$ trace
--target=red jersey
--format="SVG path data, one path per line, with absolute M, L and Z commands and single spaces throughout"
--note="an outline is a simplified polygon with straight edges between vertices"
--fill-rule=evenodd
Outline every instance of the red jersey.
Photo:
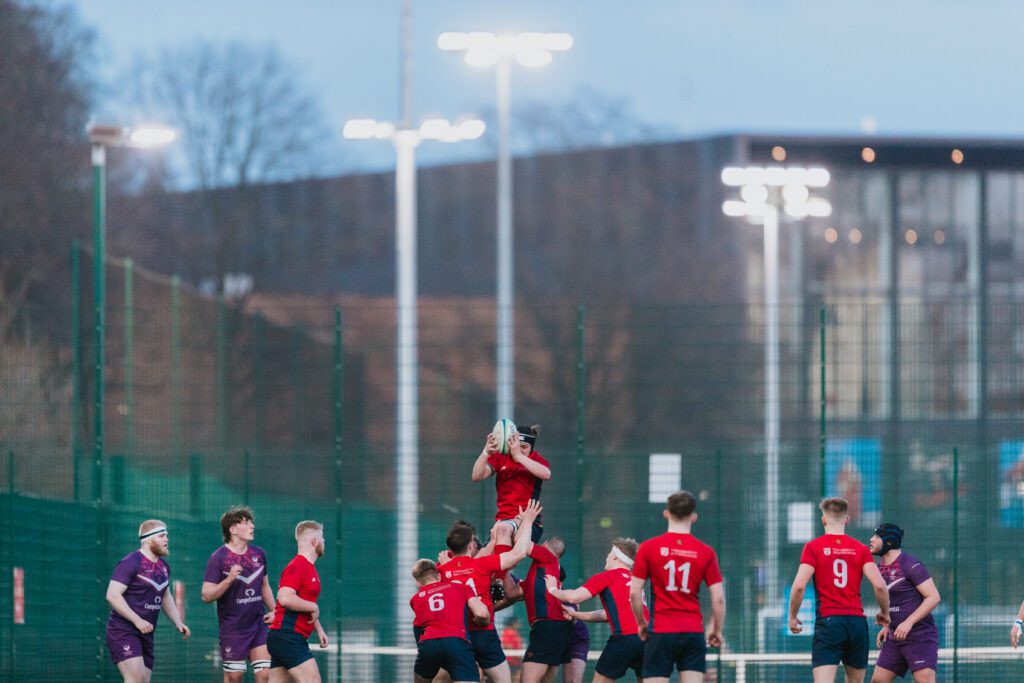
M 629 601 L 629 593 L 631 581 L 631 575 L 629 570 L 624 568 L 615 568 L 595 575 L 586 581 L 582 587 L 589 591 L 594 597 L 599 597 L 606 614 L 612 635 L 634 635 L 638 633 L 638 626 Z M 645 606 L 644 611 L 645 617 L 650 618 Z
M 470 630 L 494 630 L 493 619 L 493 605 L 490 594 L 491 576 L 501 570 L 500 554 L 482 557 L 473 557 L 463 556 L 457 557 L 439 566 L 438 571 L 443 581 L 451 581 L 464 584 L 469 587 L 474 595 L 480 598 L 488 609 L 490 617 L 487 626 L 478 626 L 474 623 L 470 623 Z
M 470 618 L 467 604 L 469 599 L 474 596 L 470 588 L 463 583 L 441 581 L 424 586 L 410 601 L 410 605 L 414 612 L 414 629 L 424 629 L 418 641 L 454 637 L 468 640 L 468 629 Z
M 558 579 L 560 575 L 559 559 L 545 546 L 535 544 L 528 555 L 533 561 L 526 578 L 520 584 L 523 591 L 528 619 L 530 625 L 539 620 L 566 620 L 562 608 L 562 604 L 547 591 L 545 577 L 549 575 Z M 559 581 L 558 588 L 562 587 Z
M 826 534 L 807 543 L 802 552 L 800 563 L 810 565 L 814 570 L 814 585 L 817 596 L 817 615 L 823 617 L 842 615 L 864 616 L 860 590 L 864 564 L 873 562 L 869 547 L 847 535 Z
M 539 500 L 543 481 L 532 474 L 522 465 L 514 460 L 510 454 L 494 453 L 488 457 L 487 462 L 494 469 L 496 478 L 497 509 L 496 520 L 513 519 L 518 515 L 520 507 L 525 509 L 529 500 Z M 551 469 L 548 461 L 536 451 L 530 453 L 529 459 Z
M 640 545 L 631 576 L 651 581 L 651 616 L 649 627 L 652 633 L 703 633 L 703 623 L 699 599 L 699 589 L 702 582 L 710 587 L 722 581 L 717 557 L 713 549 L 690 534 L 670 532 L 648 540 Z
M 286 587 L 294 589 L 299 598 L 315 603 L 321 591 L 321 585 L 314 564 L 302 555 L 298 555 L 283 569 L 277 590 Z M 292 631 L 308 638 L 315 628 L 309 612 L 297 612 L 283 607 L 279 601 L 275 607 L 275 615 L 270 629 L 275 630 Z

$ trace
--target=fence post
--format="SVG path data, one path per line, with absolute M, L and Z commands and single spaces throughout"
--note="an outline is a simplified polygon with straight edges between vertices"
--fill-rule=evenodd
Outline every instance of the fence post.
M 337 681 L 341 682 L 343 665 L 342 648 L 343 641 L 342 634 L 343 623 L 342 614 L 342 587 L 343 551 L 342 536 L 343 514 L 343 474 L 342 470 L 343 442 L 343 354 L 342 331 L 342 313 L 340 307 L 336 307 L 334 323 L 334 366 L 333 370 L 335 485 L 335 545 L 336 563 L 334 592 L 335 596 L 335 628 L 337 644 L 335 667 Z
M 133 262 L 131 258 L 125 258 L 123 263 L 124 273 L 124 365 L 124 401 L 126 408 L 126 451 L 129 456 L 134 455 L 135 441 L 134 386 L 134 318 L 133 295 Z
M 819 453 L 820 499 L 824 499 L 826 495 L 826 475 L 825 471 L 827 438 L 826 425 L 826 411 L 827 407 L 826 390 L 826 337 L 825 333 L 826 313 L 825 305 L 821 304 L 819 311 L 819 335 L 820 357 L 820 420 Z
M 586 576 L 584 572 L 585 533 L 584 518 L 584 481 L 586 474 L 585 449 L 585 416 L 586 406 L 585 401 L 586 379 L 585 344 L 585 308 L 581 305 L 576 308 L 576 408 L 577 415 L 576 426 L 577 484 L 577 502 L 576 507 L 579 545 L 577 573 L 578 585 L 582 584 Z
M 251 489 L 251 453 L 247 448 L 243 454 L 243 502 L 247 507 L 250 503 Z
M 952 603 L 953 621 L 953 683 L 957 683 L 958 679 L 959 651 L 959 531 L 960 524 L 959 513 L 959 464 L 958 449 L 954 446 L 953 453 L 953 526 L 952 532 L 953 538 L 953 599 Z
M 719 559 L 720 567 L 722 562 L 723 552 L 722 517 L 722 500 L 723 496 L 722 487 L 722 453 L 720 449 L 716 451 L 715 476 L 715 507 L 716 529 L 716 547 Z M 717 681 L 723 681 L 722 666 L 722 648 L 719 647 L 716 663 Z
M 217 360 L 216 379 L 217 427 L 217 440 L 219 457 L 223 459 L 226 455 L 227 427 L 227 372 L 226 365 L 227 361 L 226 344 L 226 319 L 225 302 L 223 294 L 219 294 L 217 298 L 216 319 L 216 356 Z
M 179 276 L 173 275 L 171 279 L 171 390 L 172 454 L 174 458 L 182 453 L 181 379 L 181 306 L 180 295 L 181 281 Z
M 77 502 L 80 498 L 80 465 L 82 425 L 82 385 L 81 308 L 81 294 L 80 283 L 81 273 L 79 240 L 76 238 L 72 240 L 71 255 L 71 339 L 72 361 L 72 405 L 71 428 L 72 475 L 73 500 Z
M 202 478 L 203 474 L 202 465 L 202 456 L 197 454 L 193 454 L 190 459 L 190 508 L 191 514 L 195 517 L 200 517 L 203 511 L 202 490 Z

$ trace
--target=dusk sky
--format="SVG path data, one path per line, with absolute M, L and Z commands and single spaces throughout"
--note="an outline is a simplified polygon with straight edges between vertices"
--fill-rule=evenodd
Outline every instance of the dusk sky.
M 790 0 L 647 0 L 630 3 L 606 0 L 422 0 L 413 2 L 414 109 L 418 118 L 431 114 L 452 117 L 494 106 L 494 71 L 466 66 L 460 55 L 438 50 L 436 37 L 445 30 L 565 31 L 574 35 L 575 47 L 542 70 L 514 69 L 513 101 L 566 101 L 583 87 L 628 100 L 634 116 L 674 138 L 738 131 L 859 133 L 866 116 L 876 121 L 878 134 L 962 135 L 1012 137 L 1024 136 L 1024 44 L 1018 32 L 1024 24 L 1024 4 L 1016 0 L 966 0 L 822 2 Z M 399 105 L 399 0 L 303 0 L 287 3 L 262 0 L 179 0 L 163 3 L 116 0 L 80 0 L 73 4 L 97 34 L 103 76 L 112 83 L 136 52 L 201 38 L 272 43 L 298 68 L 303 83 L 319 98 L 328 123 L 337 131 L 351 117 L 397 118 Z M 340 142 L 341 168 L 386 168 L 394 161 L 387 143 Z M 422 146 L 419 157 L 425 163 L 486 156 L 489 148 L 478 142 L 453 146 L 435 143 Z M 108 112 L 120 109 L 115 85 Z

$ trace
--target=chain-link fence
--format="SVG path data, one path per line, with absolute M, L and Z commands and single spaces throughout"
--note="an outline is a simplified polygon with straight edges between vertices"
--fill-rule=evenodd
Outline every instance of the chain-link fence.
M 778 440 L 766 439 L 765 315 L 760 305 L 590 306 L 534 304 L 516 309 L 516 419 L 543 425 L 537 448 L 552 462 L 553 477 L 543 488 L 545 533 L 565 538 L 567 583 L 573 587 L 601 569 L 613 536 L 646 538 L 661 532 L 664 491 L 685 486 L 700 498 L 695 533 L 719 552 L 727 592 L 726 648 L 709 666 L 719 680 L 780 681 L 806 676 L 811 639 L 785 630 L 785 599 L 804 542 L 821 531 L 814 505 L 822 495 L 842 494 L 851 501 L 852 534 L 866 541 L 875 525 L 886 520 L 906 528 L 906 550 L 926 564 L 943 596 L 938 610 L 941 680 L 1011 680 L 1022 669 L 1005 648 L 1023 577 L 1012 559 L 1024 536 L 1024 390 L 1021 304 L 992 300 L 984 312 L 968 297 L 929 301 L 852 299 L 785 302 L 780 308 Z M 104 642 L 105 589 L 115 562 L 137 548 L 135 531 L 140 520 L 158 516 L 170 525 L 172 574 L 193 638 L 183 643 L 163 618 L 157 629 L 155 680 L 220 680 L 214 608 L 199 599 L 205 561 L 221 542 L 218 517 L 229 505 L 247 503 L 256 511 L 256 543 L 267 550 L 272 586 L 294 551 L 293 524 L 309 517 L 324 522 L 328 551 L 317 566 L 325 585 L 320 600 L 332 647 L 317 655 L 326 680 L 407 680 L 412 665 L 407 653 L 382 648 L 407 644 L 412 615 L 397 608 L 416 588 L 405 567 L 396 567 L 399 495 L 395 482 L 395 310 L 391 301 L 345 298 L 330 302 L 260 295 L 229 302 L 118 262 L 108 265 L 104 359 L 97 373 L 90 255 L 75 252 L 67 312 L 23 309 L 0 346 L 0 422 L 3 564 L 0 587 L 0 676 L 6 680 L 116 680 Z M 464 517 L 486 535 L 494 509 L 493 480 L 474 485 L 469 472 L 494 418 L 494 306 L 490 300 L 421 300 L 419 314 L 419 439 L 415 499 L 419 556 L 435 557 L 451 522 Z M 608 628 L 593 626 L 591 653 L 601 650 Z

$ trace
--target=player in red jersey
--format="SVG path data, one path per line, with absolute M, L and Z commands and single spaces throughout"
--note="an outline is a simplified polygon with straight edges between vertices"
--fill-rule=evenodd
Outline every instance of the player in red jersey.
M 550 463 L 534 449 L 539 432 L 539 424 L 529 427 L 520 427 L 518 432 L 514 432 L 509 442 L 509 455 L 498 452 L 498 440 L 492 433 L 488 435 L 485 446 L 475 462 L 472 471 L 472 480 L 477 483 L 495 474 L 496 478 L 497 508 L 496 521 L 514 520 L 520 508 L 525 508 L 529 500 L 539 500 L 543 482 L 551 478 Z M 539 542 L 543 532 L 542 520 L 539 516 L 534 522 L 531 540 L 535 543 Z M 499 553 L 508 548 L 498 548 Z
M 466 584 L 453 581 L 442 582 L 436 563 L 427 559 L 419 559 L 413 567 L 412 574 L 420 589 L 409 602 L 414 612 L 414 628 L 422 632 L 417 644 L 418 652 L 414 668 L 414 679 L 416 683 L 429 683 L 442 668 L 449 672 L 455 683 L 474 683 L 480 679 L 468 635 L 467 623 L 471 615 L 475 622 L 482 623 L 491 617 L 488 609 Z
M 690 531 L 697 518 L 696 499 L 689 491 L 680 491 L 669 496 L 663 515 L 668 522 L 667 533 L 645 541 L 640 545 L 632 571 L 630 602 L 640 638 L 645 641 L 643 672 L 644 683 L 668 683 L 673 667 L 680 672 L 680 681 L 684 683 L 701 683 L 706 669 L 706 646 L 721 647 L 725 611 L 725 596 L 717 556 L 711 547 L 695 538 Z M 712 605 L 712 627 L 705 638 L 699 599 L 699 589 L 702 582 L 708 586 Z M 643 612 L 643 590 L 648 579 L 651 583 L 651 614 L 649 624 Z
M 501 571 L 506 571 L 513 567 L 525 557 L 531 542 L 527 531 L 542 509 L 537 501 L 530 500 L 525 510 L 520 510 L 521 525 L 517 533 L 515 546 L 505 553 L 472 556 L 475 550 L 473 527 L 464 522 L 457 523 L 450 529 L 446 539 L 452 558 L 437 568 L 443 580 L 465 583 L 487 607 L 489 619 L 485 625 L 470 625 L 470 639 L 476 660 L 492 683 L 511 683 L 511 672 L 493 623 L 493 607 L 490 593 L 491 577 Z M 492 539 L 497 532 L 499 526 L 508 527 L 498 523 L 492 531 Z
M 597 663 L 594 683 L 604 683 L 616 680 L 626 675 L 627 670 L 632 668 L 639 679 L 642 675 L 644 645 L 638 634 L 638 625 L 629 602 L 631 574 L 639 546 L 634 539 L 618 538 L 613 541 L 611 550 L 606 558 L 604 571 L 591 577 L 579 588 L 572 590 L 558 588 L 556 577 L 546 576 L 549 593 L 562 602 L 577 605 L 594 597 L 600 598 L 604 610 L 596 612 L 601 618 L 591 618 L 589 613 L 584 617 L 585 621 L 607 621 L 611 629 L 611 634 Z M 567 608 L 565 613 L 578 619 L 582 614 Z
M 318 635 L 320 648 L 328 647 L 328 637 L 319 620 L 319 609 L 316 602 L 321 590 L 321 584 L 314 564 L 324 553 L 323 525 L 314 521 L 302 521 L 297 525 L 295 533 L 298 549 L 297 555 L 284 569 L 279 583 L 274 620 L 270 627 L 267 644 L 271 656 L 270 683 L 285 683 L 291 679 L 299 683 L 319 683 L 321 679 L 316 661 L 312 657 L 307 641 L 314 629 Z
M 879 607 L 875 622 L 883 627 L 888 624 L 889 599 L 888 590 L 868 547 L 845 533 L 845 526 L 849 522 L 848 503 L 844 498 L 826 498 L 819 505 L 826 534 L 804 545 L 799 568 L 791 588 L 789 607 L 789 629 L 795 634 L 803 631 L 802 623 L 797 616 L 809 581 L 813 578 L 817 599 L 817 610 L 812 648 L 812 670 L 815 683 L 832 682 L 839 666 L 843 662 L 847 683 L 862 683 L 867 669 L 870 638 L 861 599 L 861 579 L 865 576 L 872 585 Z

